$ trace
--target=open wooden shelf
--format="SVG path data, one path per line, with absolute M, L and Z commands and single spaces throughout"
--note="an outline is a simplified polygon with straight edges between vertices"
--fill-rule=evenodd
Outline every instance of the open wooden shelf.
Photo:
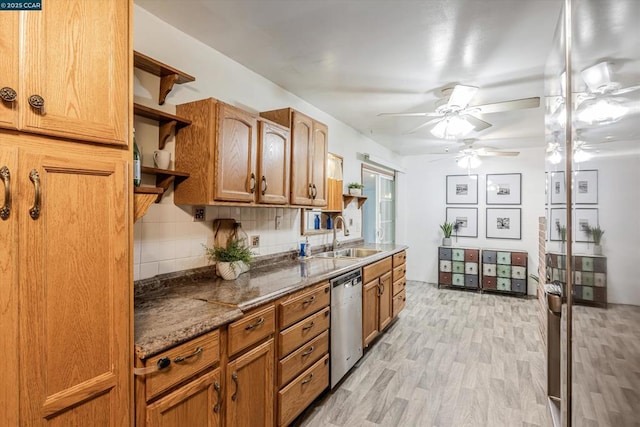
M 134 187 L 134 222 L 146 214 L 147 211 L 151 205 L 159 199 L 164 192 L 163 188 L 153 187 Z
M 180 128 L 190 125 L 192 121 L 153 108 L 136 103 L 134 103 L 134 114 L 154 120 L 159 123 L 159 138 L 158 145 L 159 149 L 163 149 L 166 143 L 166 141 L 174 130 L 177 132 Z
M 347 194 L 343 194 L 344 205 L 345 209 L 353 200 L 357 200 L 358 205 L 358 209 L 360 209 L 367 199 L 367 196 L 357 195 Z
M 134 67 L 160 77 L 159 105 L 163 105 L 166 99 L 166 96 L 172 91 L 174 84 L 182 84 L 195 81 L 195 77 L 174 68 L 134 50 Z
M 158 195 L 157 202 L 161 200 L 164 193 L 174 181 L 177 183 L 189 177 L 189 173 L 179 171 L 171 170 L 161 169 L 150 167 L 142 166 L 140 171 L 144 174 L 151 174 L 156 176 L 156 187 L 163 191 Z

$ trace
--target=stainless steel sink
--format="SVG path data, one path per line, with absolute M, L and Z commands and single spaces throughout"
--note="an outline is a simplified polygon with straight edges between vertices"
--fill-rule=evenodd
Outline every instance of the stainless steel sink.
M 359 248 L 347 248 L 338 250 L 320 253 L 313 256 L 313 257 L 324 258 L 363 258 L 374 255 L 381 252 L 380 250 Z

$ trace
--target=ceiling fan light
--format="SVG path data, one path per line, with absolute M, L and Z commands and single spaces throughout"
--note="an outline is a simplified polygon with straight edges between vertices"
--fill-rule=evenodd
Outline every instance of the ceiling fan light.
M 548 157 L 548 159 L 550 163 L 555 165 L 560 163 L 562 159 L 562 155 L 561 154 L 558 150 L 555 150 L 551 152 L 551 153 Z
M 602 98 L 595 100 L 586 100 L 580 105 L 577 117 L 579 121 L 590 124 L 608 124 L 613 123 L 619 120 L 628 112 L 628 108 L 615 100 L 607 98 Z
M 581 76 L 589 88 L 590 92 L 598 92 L 604 87 L 608 86 L 611 82 L 611 76 L 609 67 L 608 63 L 605 61 L 592 66 L 585 69 L 581 72 Z
M 432 128 L 431 133 L 438 138 L 447 139 L 458 139 L 463 137 L 473 130 L 474 126 L 466 120 L 456 115 L 452 115 L 441 120 Z
M 460 167 L 466 169 L 471 169 L 479 167 L 482 162 L 481 161 L 479 157 L 475 154 L 464 154 L 459 160 L 458 158 L 457 165 Z
M 593 157 L 591 153 L 588 152 L 581 148 L 579 148 L 574 151 L 573 160 L 578 163 L 584 162 L 589 160 Z

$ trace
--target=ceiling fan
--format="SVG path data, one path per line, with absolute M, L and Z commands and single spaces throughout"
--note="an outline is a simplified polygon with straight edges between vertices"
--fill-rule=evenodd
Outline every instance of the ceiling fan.
M 573 159 L 577 164 L 591 159 L 602 151 L 610 151 L 600 145 L 611 142 L 616 142 L 616 139 L 611 137 L 607 137 L 596 143 L 589 142 L 585 139 L 581 129 L 577 129 L 576 132 L 575 139 L 572 144 L 573 155 Z M 553 132 L 553 140 L 547 143 L 546 151 L 547 159 L 553 164 L 559 164 L 562 160 L 562 156 L 563 148 L 558 141 L 558 132 Z
M 458 151 L 455 155 L 438 159 L 439 160 L 454 158 L 460 167 L 469 169 L 477 167 L 481 164 L 481 158 L 487 157 L 506 156 L 512 157 L 520 155 L 520 153 L 516 151 L 499 151 L 495 148 L 486 146 L 482 147 L 473 146 L 478 139 L 465 139 L 460 141 L 463 145 L 459 147 Z M 445 150 L 445 154 L 449 153 L 449 149 L 448 146 Z M 443 154 L 441 153 L 432 153 L 435 154 Z
M 434 136 L 446 139 L 459 139 L 473 130 L 479 131 L 489 128 L 491 124 L 477 117 L 476 114 L 488 114 L 522 109 L 537 108 L 540 104 L 540 97 L 533 97 L 481 105 L 468 106 L 477 91 L 478 87 L 463 85 L 456 85 L 452 87 L 446 87 L 441 91 L 444 98 L 438 101 L 434 112 L 392 113 L 381 113 L 377 116 L 418 117 L 435 117 L 407 132 L 412 133 L 430 125 L 435 124 L 431 131 Z

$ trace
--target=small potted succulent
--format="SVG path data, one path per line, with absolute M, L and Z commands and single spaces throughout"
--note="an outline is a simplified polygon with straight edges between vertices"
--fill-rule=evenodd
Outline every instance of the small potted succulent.
M 360 195 L 362 194 L 362 190 L 364 187 L 364 185 L 360 183 L 354 182 L 348 184 L 348 191 L 350 195 Z
M 602 255 L 602 250 L 601 241 L 604 231 L 598 226 L 593 227 L 589 226 L 587 229 L 587 235 L 591 237 L 593 241 L 594 245 L 593 252 L 594 255 Z
M 451 246 L 451 235 L 453 230 L 454 224 L 452 223 L 446 222 L 442 224 L 441 223 L 440 227 L 444 234 L 444 237 L 442 242 L 442 246 Z
M 236 240 L 231 240 L 227 247 L 217 246 L 210 248 L 205 246 L 209 259 L 216 262 L 216 274 L 226 280 L 235 280 L 240 274 L 249 270 L 249 265 L 252 259 L 253 254 L 249 248 L 243 246 Z

